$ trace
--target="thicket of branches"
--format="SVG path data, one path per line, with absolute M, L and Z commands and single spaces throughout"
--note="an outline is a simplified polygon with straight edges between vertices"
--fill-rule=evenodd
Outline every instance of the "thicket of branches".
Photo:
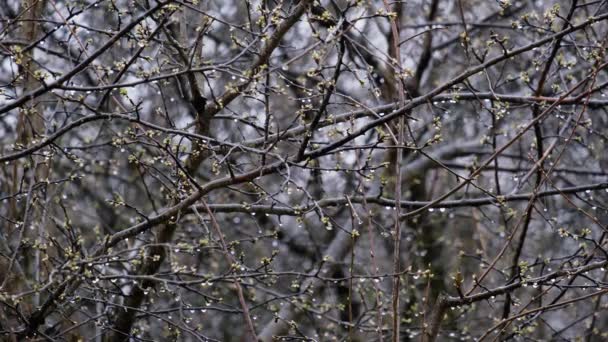
M 0 12 L 0 339 L 8 341 L 274 341 L 388 341 L 511 340 L 602 341 L 608 339 L 608 247 L 608 129 L 607 0 L 535 1 L 414 0 L 401 2 L 326 0 L 244 1 L 4 0 Z

